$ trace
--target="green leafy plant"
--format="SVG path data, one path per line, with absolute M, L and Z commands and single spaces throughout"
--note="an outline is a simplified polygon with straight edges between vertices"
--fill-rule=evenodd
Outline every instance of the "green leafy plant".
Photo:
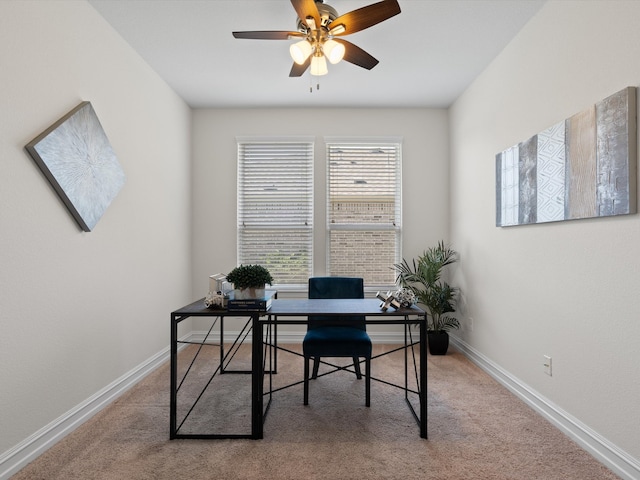
M 266 284 L 272 285 L 273 279 L 269 271 L 264 267 L 260 265 L 240 265 L 227 274 L 227 281 L 233 284 L 235 289 L 256 288 L 261 288 Z
M 393 264 L 398 273 L 397 280 L 401 286 L 411 289 L 416 296 L 418 303 L 426 307 L 428 315 L 428 330 L 432 332 L 443 332 L 459 328 L 459 322 L 455 317 L 446 314 L 455 312 L 459 290 L 441 279 L 442 272 L 445 267 L 457 261 L 457 252 L 440 241 L 437 246 L 428 249 L 410 264 L 404 258 L 402 264 Z

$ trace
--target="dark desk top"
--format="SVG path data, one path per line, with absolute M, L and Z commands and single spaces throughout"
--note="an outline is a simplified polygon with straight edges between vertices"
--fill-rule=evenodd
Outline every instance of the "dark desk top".
M 384 311 L 380 310 L 380 299 L 281 299 L 277 300 L 273 300 L 271 309 L 266 314 L 280 316 L 337 315 L 391 316 L 424 315 L 424 311 L 418 307 L 414 306 L 410 308 L 402 308 L 397 310 L 391 307 Z
M 246 316 L 257 313 L 261 315 L 282 316 L 335 315 L 395 316 L 425 316 L 425 311 L 416 306 L 408 308 L 395 309 L 391 307 L 383 312 L 380 307 L 380 300 L 376 299 L 274 299 L 271 307 L 267 312 L 244 311 L 230 311 L 219 309 L 207 308 L 204 304 L 204 297 L 173 312 L 171 316 L 213 316 L 217 315 Z

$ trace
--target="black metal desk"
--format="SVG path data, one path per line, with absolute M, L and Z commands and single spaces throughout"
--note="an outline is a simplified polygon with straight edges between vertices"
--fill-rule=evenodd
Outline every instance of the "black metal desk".
M 246 312 L 213 310 L 205 307 L 202 299 L 173 312 L 171 316 L 171 388 L 170 411 L 170 438 L 248 438 L 259 439 L 263 438 L 263 428 L 265 416 L 270 404 L 272 391 L 264 392 L 264 373 L 274 373 L 272 365 L 266 366 L 266 349 L 279 348 L 272 336 L 273 329 L 282 324 L 306 324 L 308 315 L 365 315 L 367 324 L 403 324 L 405 328 L 405 350 L 419 344 L 419 364 L 416 371 L 418 387 L 416 393 L 419 400 L 419 412 L 415 411 L 408 399 L 406 357 L 405 353 L 405 399 L 419 426 L 421 438 L 427 438 L 427 358 L 426 335 L 426 313 L 417 307 L 396 310 L 391 308 L 386 311 L 380 310 L 380 301 L 376 299 L 280 299 L 273 300 L 271 309 L 267 312 L 250 311 Z M 178 434 L 176 418 L 177 398 L 177 335 L 178 323 L 192 316 L 223 317 L 228 316 L 250 318 L 252 331 L 251 386 L 251 434 L 226 435 L 210 434 Z M 410 326 L 417 323 L 419 331 L 419 342 L 414 342 L 410 337 Z M 265 411 L 265 394 L 268 398 Z
M 206 384 L 206 389 L 216 375 L 225 373 L 244 374 L 254 374 L 253 362 L 251 368 L 246 370 L 235 370 L 228 368 L 230 357 L 233 357 L 235 349 L 251 334 L 251 340 L 255 341 L 255 325 L 260 315 L 264 315 L 267 312 L 251 311 L 231 311 L 206 307 L 202 298 L 171 313 L 171 324 L 170 367 L 171 371 L 170 386 L 170 439 L 185 438 L 200 439 L 259 438 L 257 426 L 258 419 L 252 414 L 251 433 L 181 433 L 179 430 L 195 405 L 199 400 L 199 396 L 191 407 L 185 417 L 178 423 L 178 392 L 203 346 L 216 346 L 220 348 L 219 359 L 219 366 L 213 373 Z M 202 341 L 179 341 L 178 336 L 178 324 L 190 317 L 213 317 L 211 327 Z M 227 353 L 225 353 L 224 342 L 224 321 L 226 317 L 239 317 L 248 319 Z M 178 346 L 185 343 L 199 345 L 198 350 L 189 367 L 180 381 L 178 379 Z M 219 318 L 220 344 L 210 343 L 208 338 Z M 252 412 L 256 411 L 252 394 Z

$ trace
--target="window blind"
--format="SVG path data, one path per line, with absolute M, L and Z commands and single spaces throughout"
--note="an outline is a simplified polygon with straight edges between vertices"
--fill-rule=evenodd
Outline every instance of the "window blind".
M 395 283 L 393 264 L 401 262 L 401 224 L 402 216 L 401 193 L 401 144 L 397 142 L 337 142 L 327 143 L 328 181 L 327 207 L 328 251 L 328 270 L 331 275 L 360 275 L 368 286 L 389 286 Z
M 313 260 L 312 252 L 313 230 L 313 141 L 259 140 L 248 141 L 238 140 L 238 208 L 237 212 L 238 244 L 238 262 L 244 264 L 260 264 L 268 268 L 277 284 L 304 284 L 311 275 Z

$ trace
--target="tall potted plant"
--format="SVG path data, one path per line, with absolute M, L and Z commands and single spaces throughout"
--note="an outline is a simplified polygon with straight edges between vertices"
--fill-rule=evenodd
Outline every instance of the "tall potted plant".
M 266 284 L 272 285 L 273 279 L 269 271 L 264 267 L 260 265 L 241 265 L 234 268 L 226 277 L 228 282 L 234 284 L 234 299 L 264 298 Z
M 460 328 L 459 322 L 455 317 L 447 314 L 455 312 L 459 290 L 441 279 L 442 272 L 445 267 L 457 261 L 457 252 L 440 241 L 436 246 L 428 249 L 410 264 L 404 258 L 402 264 L 395 264 L 394 267 L 398 273 L 397 280 L 402 287 L 409 288 L 415 295 L 418 303 L 426 308 L 428 317 L 427 324 L 429 349 L 432 355 L 445 355 L 448 349 L 449 339 L 448 330 Z

